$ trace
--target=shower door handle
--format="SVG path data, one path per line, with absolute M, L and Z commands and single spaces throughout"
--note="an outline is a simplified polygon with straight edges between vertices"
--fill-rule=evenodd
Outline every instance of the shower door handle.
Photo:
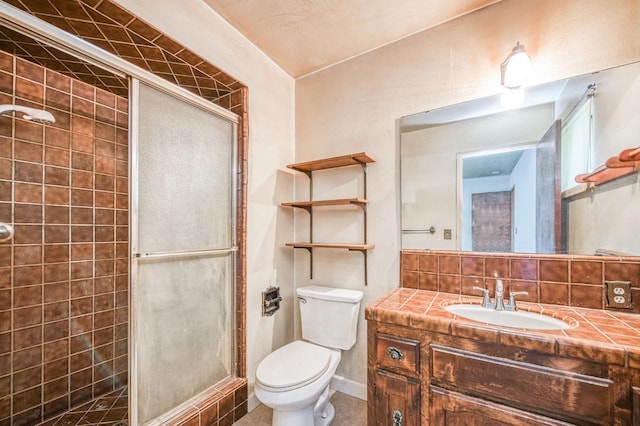
M 186 251 L 158 252 L 134 253 L 133 257 L 142 259 L 159 258 L 185 257 L 190 256 L 217 255 L 225 254 L 238 251 L 238 247 L 228 247 L 230 248 L 214 249 L 190 250 Z
M 4 242 L 12 239 L 14 235 L 14 227 L 6 223 L 0 222 L 0 242 Z

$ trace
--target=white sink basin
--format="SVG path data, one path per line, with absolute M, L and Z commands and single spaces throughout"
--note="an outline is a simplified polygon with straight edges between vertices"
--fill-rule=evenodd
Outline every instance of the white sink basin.
M 498 311 L 471 304 L 451 304 L 443 308 L 451 313 L 476 321 L 499 326 L 503 326 L 517 328 L 545 330 L 567 329 L 573 327 L 569 323 L 553 317 L 538 313 L 523 311 Z

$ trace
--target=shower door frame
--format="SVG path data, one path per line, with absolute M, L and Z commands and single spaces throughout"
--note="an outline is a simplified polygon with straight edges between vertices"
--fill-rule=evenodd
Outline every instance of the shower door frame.
M 139 254 L 138 239 L 138 216 L 139 212 L 138 171 L 138 160 L 139 132 L 138 119 L 140 110 L 139 99 L 140 82 L 174 97 L 179 100 L 197 107 L 228 121 L 233 125 L 232 138 L 233 142 L 232 153 L 233 163 L 231 169 L 231 186 L 229 190 L 231 194 L 231 247 L 222 249 L 233 253 L 231 270 L 233 291 L 232 292 L 232 310 L 235 314 L 237 291 L 237 269 L 239 253 L 237 229 L 237 196 L 238 184 L 237 180 L 238 172 L 238 126 L 239 120 L 236 114 L 231 120 L 226 113 L 224 116 L 218 113 L 219 107 L 206 101 L 194 103 L 164 88 L 153 85 L 148 82 L 131 76 L 129 82 L 129 241 L 129 301 L 130 305 L 129 324 L 129 412 L 129 420 L 132 425 L 138 425 L 137 394 L 137 363 L 138 353 L 133 341 L 137 333 L 137 326 L 134 315 L 138 272 L 138 261 L 146 256 Z M 233 331 L 232 335 L 231 354 L 231 374 L 237 376 L 236 368 L 237 364 L 236 341 L 236 316 L 232 314 L 231 318 Z M 156 256 L 171 256 L 181 254 L 177 252 L 162 252 Z M 155 257 L 153 253 L 148 257 Z
M 195 94 L 94 45 L 30 14 L 0 1 L 0 24 L 15 31 L 26 35 L 89 63 L 102 68 L 118 76 L 128 78 L 130 82 L 129 88 L 131 92 L 132 79 L 136 79 L 155 88 L 165 91 L 184 101 L 200 107 L 234 123 L 235 127 L 235 157 L 233 182 L 235 195 L 233 199 L 234 205 L 232 214 L 235 227 L 233 231 L 237 248 L 234 265 L 234 314 L 232 318 L 234 325 L 232 352 L 232 377 L 243 378 L 245 371 L 245 349 L 244 319 L 244 305 L 240 318 L 238 314 L 239 303 L 244 304 L 244 292 L 246 277 L 245 259 L 246 195 L 246 167 L 241 166 L 247 162 L 246 141 L 246 111 L 242 117 Z M 132 274 L 130 261 L 129 266 L 129 378 L 128 387 L 136 386 L 133 380 L 135 365 L 132 361 L 135 351 L 132 340 L 132 291 L 131 284 Z M 135 392 L 129 391 L 129 423 L 136 426 Z M 131 176 L 129 176 L 129 215 L 133 215 L 131 203 L 133 197 Z M 129 122 L 129 143 L 132 144 L 132 136 L 137 125 Z M 136 160 L 129 154 L 129 167 Z M 131 224 L 129 230 L 129 244 L 131 241 Z M 132 250 L 129 246 L 130 259 Z M 130 120 L 133 115 L 130 110 Z

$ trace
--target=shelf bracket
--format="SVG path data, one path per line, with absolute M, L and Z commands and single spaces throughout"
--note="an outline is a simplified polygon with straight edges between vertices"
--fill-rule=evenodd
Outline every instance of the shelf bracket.
M 363 198 L 368 201 L 367 192 L 367 163 L 354 158 L 354 160 L 357 164 L 361 166 L 363 175 Z M 364 225 L 364 241 L 365 245 L 368 241 L 367 236 L 367 230 L 368 226 L 367 219 L 367 208 L 366 204 L 362 204 L 358 204 L 362 209 L 363 213 Z M 362 252 L 364 256 L 365 276 L 365 286 L 367 286 L 367 254 L 366 250 Z
M 309 254 L 310 270 L 310 279 L 313 279 L 313 249 L 310 247 L 302 247 L 294 246 L 294 249 L 303 249 L 307 250 Z
M 368 273 L 367 254 L 367 250 L 365 249 L 354 249 L 350 248 L 349 251 L 357 251 L 362 253 L 363 254 L 364 264 L 364 285 L 367 286 L 368 284 Z
M 358 159 L 354 159 L 354 160 L 357 164 L 361 166 L 363 174 L 363 188 L 364 192 L 363 197 L 364 199 L 368 199 L 367 196 L 367 163 L 359 160 Z
M 352 205 L 355 205 L 361 208 L 363 213 L 364 227 L 364 243 L 366 244 L 368 243 L 367 236 L 367 227 L 368 229 L 367 222 L 367 204 L 363 203 L 355 202 L 351 202 Z
M 312 208 L 311 206 L 294 206 L 292 207 L 302 209 L 306 211 L 310 214 L 311 214 Z

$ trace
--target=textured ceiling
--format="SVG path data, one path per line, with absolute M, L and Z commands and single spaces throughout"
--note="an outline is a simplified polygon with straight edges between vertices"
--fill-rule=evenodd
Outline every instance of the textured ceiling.
M 212 8 L 262 50 L 292 76 L 297 78 L 332 65 L 437 25 L 499 1 L 495 0 L 203 0 Z

